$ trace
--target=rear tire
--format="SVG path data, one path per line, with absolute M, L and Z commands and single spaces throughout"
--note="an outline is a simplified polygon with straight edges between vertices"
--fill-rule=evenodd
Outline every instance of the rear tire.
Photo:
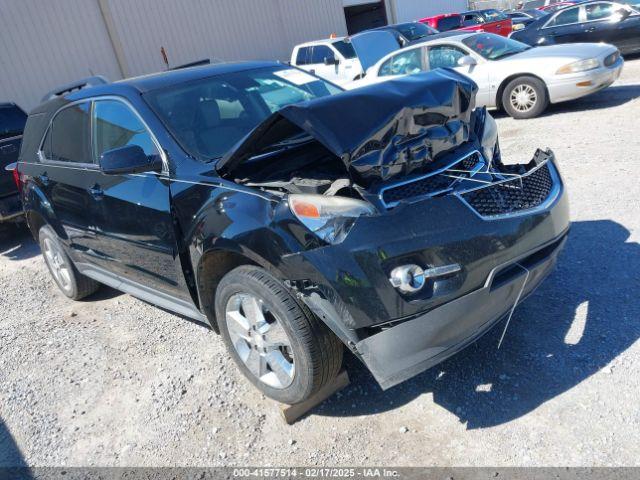
M 535 77 L 527 76 L 521 76 L 510 81 L 504 89 L 502 95 L 502 105 L 505 111 L 514 119 L 525 119 L 537 117 L 547 108 L 549 102 L 545 83 Z
M 59 239 L 53 230 L 48 226 L 43 226 L 39 231 L 39 236 L 38 238 L 45 262 L 55 282 L 64 295 L 73 300 L 79 300 L 97 291 L 100 285 L 98 282 L 85 276 L 80 273 L 64 250 Z
M 342 364 L 343 347 L 339 339 L 303 304 L 298 302 L 282 283 L 264 269 L 252 266 L 241 266 L 231 271 L 221 280 L 216 292 L 215 306 L 216 316 L 223 339 L 234 360 L 244 375 L 261 391 L 269 397 L 282 403 L 293 404 L 306 400 L 321 388 L 335 378 Z

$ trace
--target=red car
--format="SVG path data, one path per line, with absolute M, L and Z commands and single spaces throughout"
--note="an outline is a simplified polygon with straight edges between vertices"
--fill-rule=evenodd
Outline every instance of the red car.
M 442 32 L 452 30 L 473 31 L 482 31 L 496 34 L 504 36 L 508 36 L 512 30 L 512 20 L 500 11 L 493 9 L 486 9 L 484 10 L 470 11 L 459 14 L 447 14 L 424 18 L 419 21 L 428 25 Z

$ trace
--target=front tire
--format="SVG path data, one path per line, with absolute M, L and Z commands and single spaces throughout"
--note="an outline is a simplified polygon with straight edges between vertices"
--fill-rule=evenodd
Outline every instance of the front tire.
M 509 82 L 503 91 L 502 96 L 502 105 L 508 115 L 515 119 L 525 119 L 537 117 L 547 108 L 549 102 L 545 83 L 535 77 L 523 76 L 515 79 Z
M 48 226 L 44 226 L 40 229 L 38 238 L 45 262 L 48 268 L 50 273 L 57 285 L 64 295 L 73 300 L 79 300 L 97 291 L 100 285 L 99 283 L 85 276 L 80 273 L 64 250 L 60 241 L 54 231 Z
M 306 400 L 336 376 L 342 364 L 343 348 L 338 338 L 302 304 L 298 302 L 282 283 L 265 270 L 255 266 L 241 266 L 228 273 L 221 281 L 217 288 L 215 304 L 216 316 L 223 339 L 234 360 L 244 375 L 261 391 L 269 397 L 282 403 L 293 404 Z

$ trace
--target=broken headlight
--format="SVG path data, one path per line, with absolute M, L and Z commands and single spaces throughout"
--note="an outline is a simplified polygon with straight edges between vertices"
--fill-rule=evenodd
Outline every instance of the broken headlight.
M 556 75 L 565 74 L 578 73 L 595 69 L 599 67 L 600 65 L 599 61 L 595 58 L 583 60 L 578 61 L 565 65 L 556 71 Z
M 289 207 L 291 211 L 303 225 L 323 240 L 332 244 L 341 243 L 346 237 L 358 217 L 371 215 L 375 213 L 374 206 L 364 201 L 345 197 L 333 196 L 292 194 L 288 198 Z

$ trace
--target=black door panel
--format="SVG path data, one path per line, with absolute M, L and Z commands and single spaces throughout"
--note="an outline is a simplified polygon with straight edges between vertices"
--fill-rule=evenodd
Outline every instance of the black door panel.
M 154 173 L 110 175 L 101 173 L 90 187 L 92 202 L 92 212 L 96 222 L 99 246 L 97 252 L 104 267 L 116 274 L 158 290 L 183 298 L 190 299 L 180 271 L 170 203 L 169 180 L 166 176 Z M 160 152 L 145 124 L 130 106 L 116 99 L 96 100 L 94 105 L 93 122 L 94 155 L 97 160 L 104 152 L 130 145 L 139 145 L 148 156 L 160 156 Z
M 101 175 L 92 189 L 101 192 L 94 197 L 93 209 L 96 220 L 99 246 L 97 250 L 103 266 L 114 273 L 125 276 L 133 281 L 185 298 L 185 292 L 181 285 L 176 261 L 177 249 L 170 209 L 169 180 L 153 174 L 131 175 Z

